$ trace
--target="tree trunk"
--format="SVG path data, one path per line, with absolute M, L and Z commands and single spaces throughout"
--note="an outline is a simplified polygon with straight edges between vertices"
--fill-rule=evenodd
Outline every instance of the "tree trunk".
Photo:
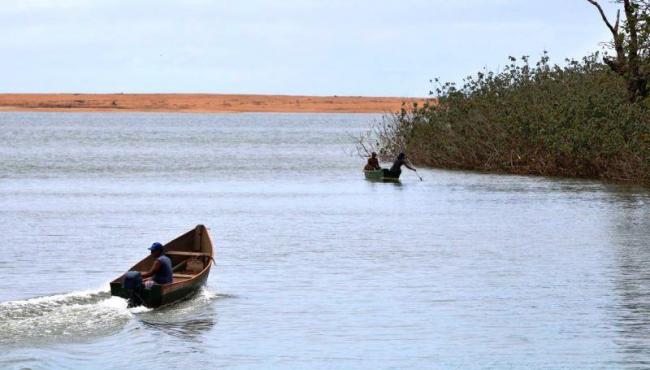
M 617 14 L 616 22 L 613 26 L 609 21 L 598 1 L 594 0 L 586 0 L 597 8 L 603 20 L 609 29 L 613 36 L 613 45 L 616 52 L 616 59 L 604 57 L 604 62 L 609 66 L 611 70 L 623 77 L 627 83 L 629 101 L 634 102 L 641 98 L 647 98 L 649 93 L 648 86 L 650 76 L 647 71 L 644 71 L 642 65 L 643 61 L 639 54 L 640 48 L 646 45 L 639 45 L 639 29 L 640 25 L 647 26 L 641 17 L 649 10 L 645 7 L 639 9 L 639 5 L 631 0 L 622 0 L 624 10 L 626 18 L 625 28 L 624 32 L 619 32 L 620 10 Z

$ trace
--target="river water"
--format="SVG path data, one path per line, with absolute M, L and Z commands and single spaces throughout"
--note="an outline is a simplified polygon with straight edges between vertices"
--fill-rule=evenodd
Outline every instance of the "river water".
M 360 171 L 364 161 L 353 156 L 353 135 L 363 132 L 378 115 L 237 114 L 0 113 L 0 369 L 242 368 L 383 369 L 515 368 L 630 369 L 650 367 L 650 193 L 647 189 L 591 181 L 494 175 L 421 169 L 422 181 L 406 171 L 400 184 L 366 182 Z M 201 223 L 209 226 L 217 256 L 207 286 L 192 299 L 159 310 L 127 309 L 123 299 L 110 297 L 107 284 L 147 253 L 146 247 L 155 241 L 167 241 Z

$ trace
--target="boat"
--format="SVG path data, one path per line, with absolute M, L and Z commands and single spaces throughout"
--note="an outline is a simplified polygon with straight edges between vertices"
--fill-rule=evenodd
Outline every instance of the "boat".
M 154 261 L 154 257 L 149 255 L 130 268 L 128 272 L 110 282 L 111 295 L 126 298 L 129 302 L 129 307 L 143 305 L 150 308 L 155 308 L 190 297 L 194 293 L 203 286 L 209 275 L 210 269 L 214 262 L 213 245 L 207 229 L 204 225 L 197 225 L 195 228 L 167 243 L 163 247 L 163 253 L 171 259 L 172 263 L 173 279 L 171 283 L 161 285 L 155 284 L 150 288 L 144 288 L 138 271 L 146 271 L 150 269 Z
M 376 170 L 364 170 L 364 174 L 366 179 L 368 180 L 381 181 L 399 181 L 399 174 L 397 177 L 393 176 L 392 176 L 387 172 L 385 173 L 383 169 L 380 169 Z

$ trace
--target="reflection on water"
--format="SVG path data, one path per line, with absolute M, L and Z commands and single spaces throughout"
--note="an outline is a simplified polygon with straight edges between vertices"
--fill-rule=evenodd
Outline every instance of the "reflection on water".
M 182 340 L 196 340 L 199 335 L 208 331 L 213 327 L 215 323 L 213 319 L 190 319 L 185 321 L 169 322 L 164 321 L 162 322 L 148 321 L 142 320 L 141 322 L 148 328 L 154 330 L 159 330 L 165 334 L 177 337 Z
M 215 325 L 217 313 L 210 304 L 215 299 L 223 299 L 224 296 L 213 293 L 206 289 L 203 289 L 189 299 L 167 305 L 155 310 L 148 310 L 137 315 L 137 319 L 148 329 L 155 331 L 159 331 L 182 340 L 196 340 L 200 341 L 200 335 L 208 331 Z
M 621 351 L 624 355 L 623 362 L 627 364 L 643 367 L 650 366 L 648 355 L 650 347 L 650 208 L 646 197 L 641 197 L 634 194 L 625 192 L 617 194 L 619 210 L 617 218 L 613 221 L 611 239 L 616 248 L 619 271 L 612 275 L 616 281 L 615 291 L 620 301 L 611 309 L 616 317 L 615 324 L 618 328 L 617 342 L 621 347 Z
M 365 179 L 365 181 L 369 183 L 373 189 L 376 187 L 387 186 L 391 186 L 396 188 L 397 189 L 398 189 L 405 185 L 399 180 L 383 180 L 369 179 Z
M 344 155 L 351 148 L 350 135 L 362 132 L 375 115 L 208 114 L 85 114 L 0 113 L 0 322 L 0 368 L 77 369 L 169 368 L 341 368 L 364 369 L 401 368 L 508 368 L 633 369 L 650 367 L 650 245 L 650 193 L 647 189 L 582 180 L 482 174 L 420 169 L 424 182 L 404 171 L 400 183 L 366 182 L 361 171 L 365 160 Z M 188 300 L 156 310 L 126 308 L 125 300 L 109 297 L 105 289 L 88 292 L 89 287 L 103 286 L 145 255 L 152 241 L 169 241 L 197 223 L 209 225 L 217 254 L 206 289 Z

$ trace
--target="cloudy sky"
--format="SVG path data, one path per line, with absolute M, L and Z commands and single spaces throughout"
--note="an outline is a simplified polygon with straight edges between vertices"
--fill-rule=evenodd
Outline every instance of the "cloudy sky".
M 482 68 L 499 68 L 510 54 L 538 56 L 547 49 L 555 61 L 560 62 L 567 57 L 579 57 L 600 48 L 599 42 L 608 40 L 609 36 L 594 8 L 584 0 L 250 0 L 241 1 L 210 0 L 0 0 L 0 92 L 188 92 L 401 96 L 425 96 L 430 88 L 428 80 L 433 77 L 457 80 Z

